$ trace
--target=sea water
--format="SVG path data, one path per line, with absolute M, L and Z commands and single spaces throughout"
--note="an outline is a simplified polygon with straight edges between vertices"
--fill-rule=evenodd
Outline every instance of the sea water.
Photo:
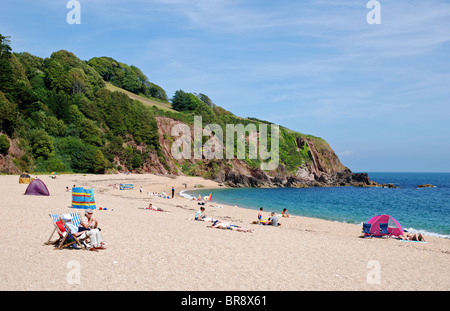
M 196 198 L 199 194 L 203 197 L 212 193 L 212 201 L 218 204 L 236 205 L 240 207 L 258 210 L 261 206 L 267 212 L 280 213 L 286 207 L 291 215 L 304 216 L 346 223 L 361 224 L 377 214 L 391 214 L 409 233 L 422 233 L 446 238 L 450 238 L 450 173 L 378 173 L 368 173 L 370 179 L 379 183 L 391 183 L 399 188 L 361 187 L 325 187 L 303 188 L 245 188 L 203 189 L 183 192 L 183 196 Z M 431 188 L 417 188 L 422 184 L 431 184 L 435 186 Z

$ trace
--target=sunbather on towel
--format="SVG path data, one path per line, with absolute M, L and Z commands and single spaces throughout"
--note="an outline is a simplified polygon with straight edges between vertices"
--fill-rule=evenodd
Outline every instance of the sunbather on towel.
M 227 223 L 221 222 L 218 220 L 217 220 L 209 227 L 213 228 L 228 229 L 243 232 L 252 232 L 255 230 L 251 229 L 246 229 L 239 226 L 234 225 Z
M 149 202 L 149 205 L 147 209 L 150 210 L 154 211 L 158 211 L 167 212 L 163 209 L 158 207 L 154 207 L 151 202 L 150 204 Z
M 418 234 L 409 235 L 411 234 L 408 234 L 404 235 L 398 236 L 399 239 L 403 240 L 420 241 L 424 241 L 425 243 L 425 240 L 422 234 L 416 235 Z

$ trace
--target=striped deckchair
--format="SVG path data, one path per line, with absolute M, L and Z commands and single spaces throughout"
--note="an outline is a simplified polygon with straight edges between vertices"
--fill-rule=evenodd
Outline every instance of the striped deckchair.
M 62 215 L 56 214 L 49 214 L 50 217 L 54 225 L 54 229 L 48 240 L 46 244 L 58 244 L 57 248 L 59 249 L 70 246 L 76 244 L 82 248 L 82 245 L 79 239 L 78 239 L 71 233 L 69 228 L 65 224 L 62 218 Z M 78 213 L 70 213 L 72 220 L 73 224 L 78 227 L 80 220 Z M 58 240 L 51 242 L 50 241 L 53 236 L 56 231 L 59 236 Z

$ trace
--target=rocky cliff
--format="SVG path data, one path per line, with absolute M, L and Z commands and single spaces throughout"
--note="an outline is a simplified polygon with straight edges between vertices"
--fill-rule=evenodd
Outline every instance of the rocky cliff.
M 205 94 L 187 93 L 178 89 L 170 101 L 162 88 L 149 81 L 139 68 L 122 63 L 108 57 L 95 57 L 85 62 L 66 49 L 55 52 L 45 59 L 26 53 L 13 53 L 8 38 L 0 35 L 0 44 L 7 48 L 5 53 L 0 53 L 0 75 L 3 79 L 0 84 L 0 173 L 16 174 L 23 171 L 33 172 L 104 173 L 128 172 L 200 176 L 234 187 L 298 187 L 321 186 L 375 186 L 366 174 L 355 174 L 341 163 L 338 157 L 325 140 L 293 131 L 280 126 L 278 134 L 272 133 L 272 123 L 254 118 L 241 118 L 217 105 Z M 211 157 L 223 142 L 214 143 L 214 150 L 203 145 L 203 157 L 186 156 L 179 160 L 172 153 L 172 145 L 181 139 L 185 140 L 186 149 L 193 149 L 194 123 L 200 116 L 204 124 L 214 124 L 224 132 L 229 125 L 246 130 L 231 133 L 235 150 L 223 157 Z M 191 129 L 190 134 L 179 137 L 172 136 L 172 130 L 177 124 Z M 265 151 L 270 154 L 270 162 L 278 164 L 269 170 L 263 170 L 261 165 L 268 163 L 264 156 Z M 250 156 L 250 141 L 258 141 L 258 157 Z M 267 146 L 261 143 L 266 135 L 260 136 L 263 132 L 252 129 L 269 126 Z M 203 144 L 217 138 L 207 134 L 201 138 Z M 242 157 L 241 147 L 244 141 L 246 157 Z
M 274 171 L 264 171 L 257 167 L 252 166 L 242 160 L 236 158 L 232 159 L 213 160 L 199 159 L 184 159 L 178 160 L 174 159 L 171 153 L 171 147 L 174 139 L 171 135 L 171 129 L 182 122 L 166 117 L 156 116 L 161 147 L 164 154 L 165 164 L 158 160 L 151 166 L 146 167 L 146 172 L 180 175 L 186 174 L 205 177 L 231 187 L 299 187 L 332 186 L 378 186 L 376 182 L 371 181 L 366 173 L 354 173 L 342 164 L 332 148 L 322 139 L 307 137 L 296 137 L 297 151 L 300 155 L 307 147 L 309 158 L 293 171 L 289 171 L 284 164 L 280 164 Z

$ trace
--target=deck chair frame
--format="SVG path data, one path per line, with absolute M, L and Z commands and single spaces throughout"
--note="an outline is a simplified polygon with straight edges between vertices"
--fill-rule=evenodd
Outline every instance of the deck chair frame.
M 388 223 L 380 223 L 379 225 L 380 229 L 379 230 L 381 235 L 382 233 L 382 237 L 391 237 L 391 235 L 388 231 Z
M 79 239 L 73 235 L 70 229 L 60 215 L 56 214 L 49 214 L 50 218 L 51 218 L 54 225 L 54 229 L 48 240 L 46 244 L 58 244 L 57 249 L 61 249 L 72 245 L 77 244 L 80 248 L 85 247 L 84 243 L 81 243 Z M 76 213 L 70 213 L 71 216 L 75 225 L 78 226 L 80 219 L 79 215 Z M 61 231 L 56 223 L 61 220 L 65 228 L 65 232 L 61 232 Z M 58 232 L 59 238 L 58 240 L 51 242 L 50 241 L 53 236 L 55 232 Z M 69 237 L 72 241 L 67 241 Z
M 367 223 L 363 223 L 363 227 L 362 230 L 363 236 L 364 238 L 371 237 L 375 234 L 371 233 L 370 234 L 371 227 L 372 225 Z

